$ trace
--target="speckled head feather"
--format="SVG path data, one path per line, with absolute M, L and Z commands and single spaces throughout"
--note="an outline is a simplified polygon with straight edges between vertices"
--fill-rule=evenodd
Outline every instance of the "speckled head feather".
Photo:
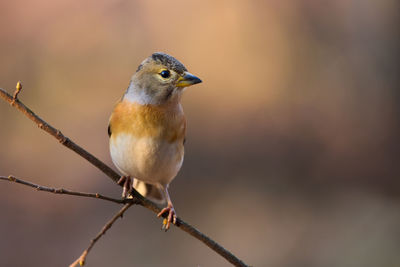
M 167 103 L 179 103 L 182 94 L 185 88 L 194 84 L 202 82 L 199 78 L 189 73 L 183 64 L 173 57 L 164 53 L 158 52 L 146 58 L 140 65 L 138 69 L 132 77 L 130 84 L 122 100 L 139 103 L 143 105 L 158 105 Z
M 185 66 L 175 58 L 167 54 L 161 52 L 158 52 L 154 53 L 138 66 L 137 72 L 142 69 L 143 65 L 151 60 L 155 62 L 165 66 L 169 69 L 173 70 L 179 74 L 183 74 L 187 70 Z

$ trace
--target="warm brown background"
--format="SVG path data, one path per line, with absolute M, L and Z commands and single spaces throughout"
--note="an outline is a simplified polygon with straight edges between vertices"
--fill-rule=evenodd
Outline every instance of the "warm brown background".
M 171 186 L 171 192 L 178 214 L 221 243 L 248 263 L 255 266 L 400 266 L 400 225 L 399 138 L 398 47 L 398 6 L 395 0 L 285 1 L 69 1 L 32 0 L 28 1 L 0 1 L 0 87 L 12 91 L 17 81 L 22 79 L 24 88 L 20 98 L 42 117 L 75 141 L 109 164 L 107 122 L 114 103 L 121 96 L 138 64 L 154 51 L 164 51 L 175 56 L 205 82 L 186 91 L 183 102 L 188 121 L 186 156 L 182 170 Z M 5 182 L 0 182 L 0 266 L 65 266 L 72 262 L 119 207 L 100 201 L 48 194 Z M 100 172 L 40 130 L 32 123 L 4 102 L 0 102 L 0 175 L 12 174 L 40 184 L 118 196 L 121 190 Z M 229 266 L 225 261 L 195 239 L 176 229 L 166 233 L 159 230 L 161 221 L 144 208 L 133 207 L 94 248 L 88 257 L 88 266 Z

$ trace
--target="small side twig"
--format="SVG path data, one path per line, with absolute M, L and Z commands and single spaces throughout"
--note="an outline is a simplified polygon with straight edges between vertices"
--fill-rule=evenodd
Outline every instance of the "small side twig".
M 35 184 L 15 177 L 10 175 L 10 176 L 6 177 L 4 176 L 0 176 L 0 180 L 2 180 L 16 183 L 28 186 L 33 188 L 39 191 L 43 191 L 52 193 L 57 194 L 61 194 L 72 195 L 76 196 L 94 198 L 109 201 L 120 204 L 126 203 L 126 201 L 122 199 L 118 199 L 105 196 L 98 193 L 92 193 L 80 192 L 72 191 L 61 188 L 58 189 L 44 186 Z
M 20 92 L 22 88 L 22 85 L 20 81 L 18 81 L 16 86 L 16 90 L 14 91 L 13 98 L 14 102 L 16 99 L 17 101 L 18 95 Z
M 97 235 L 94 239 L 92 239 L 87 249 L 83 251 L 83 252 L 79 258 L 70 265 L 70 267 L 74 267 L 79 265 L 82 266 L 85 264 L 86 258 L 89 252 L 98 240 L 105 234 L 107 230 L 111 228 L 114 223 L 118 218 L 122 217 L 125 211 L 130 208 L 133 204 L 134 203 L 129 203 L 124 205 L 122 209 L 117 213 L 115 214 L 113 218 L 104 225 L 102 229 Z

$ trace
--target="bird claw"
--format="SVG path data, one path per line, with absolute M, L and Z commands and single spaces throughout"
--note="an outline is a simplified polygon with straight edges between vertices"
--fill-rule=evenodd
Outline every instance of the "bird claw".
M 171 222 L 174 224 L 176 224 L 176 213 L 173 207 L 173 206 L 170 205 L 165 208 L 161 210 L 162 211 L 158 213 L 157 217 L 161 217 L 164 213 L 168 212 L 168 214 L 167 218 L 164 218 L 163 221 L 162 228 L 160 229 L 167 231 L 169 230 Z
M 164 217 L 162 224 L 161 230 L 167 231 L 166 227 L 167 223 L 167 219 L 165 218 Z
M 132 187 L 133 183 L 132 179 L 128 176 L 123 176 L 118 180 L 117 184 L 121 185 L 122 184 L 123 184 L 122 197 L 123 199 L 128 198 L 132 191 Z

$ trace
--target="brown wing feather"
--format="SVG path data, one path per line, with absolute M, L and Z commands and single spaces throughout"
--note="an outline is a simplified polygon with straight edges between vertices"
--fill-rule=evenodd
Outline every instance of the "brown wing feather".
M 108 127 L 107 132 L 108 130 L 108 135 L 110 138 L 112 133 L 111 130 L 111 126 L 109 123 Z

